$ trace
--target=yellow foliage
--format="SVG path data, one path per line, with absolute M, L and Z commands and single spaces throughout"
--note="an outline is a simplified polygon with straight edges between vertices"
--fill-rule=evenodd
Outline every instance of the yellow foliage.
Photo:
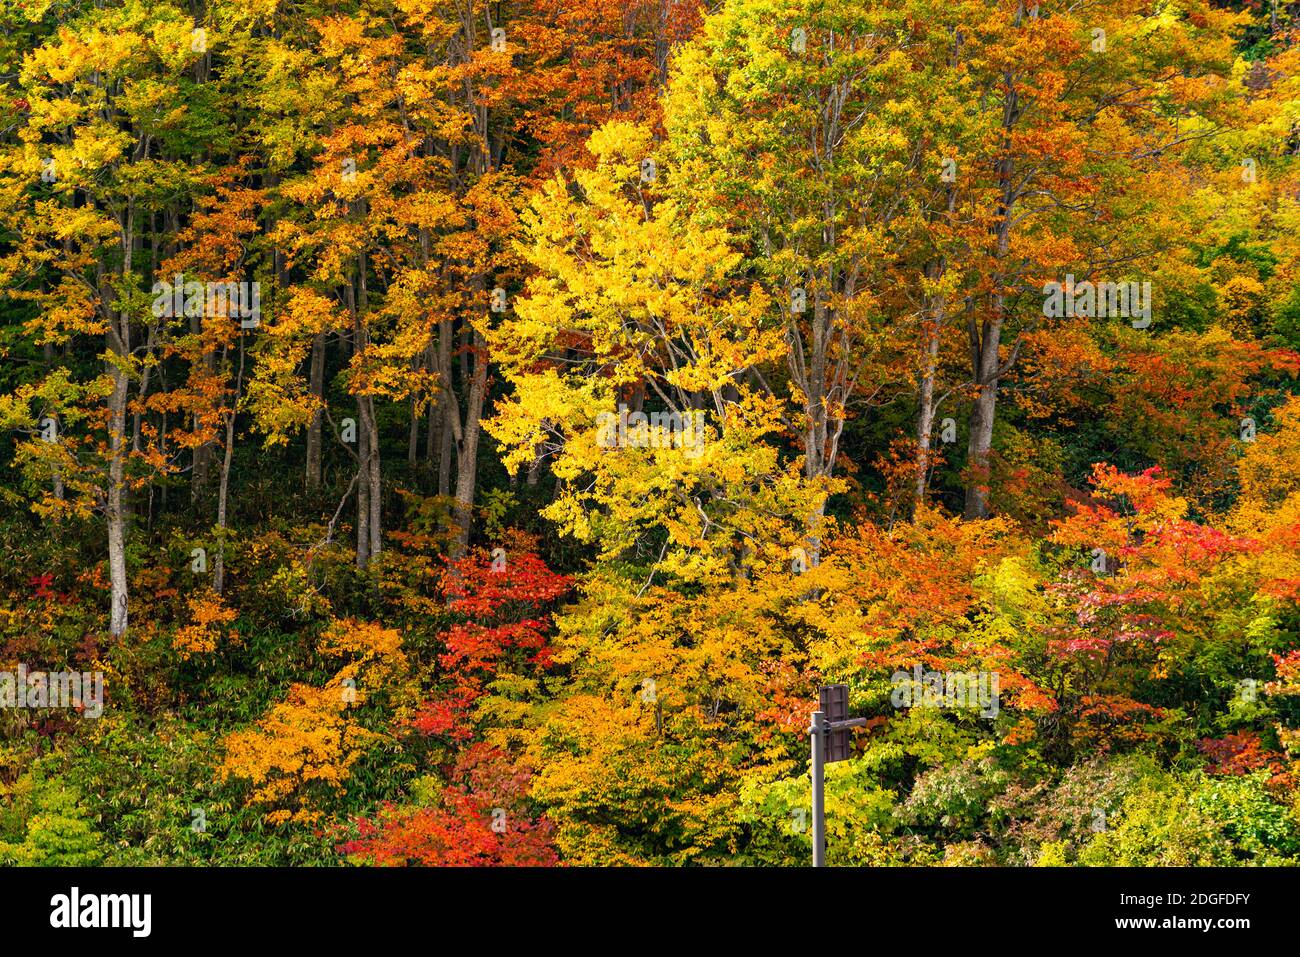
M 221 626 L 228 624 L 236 619 L 238 613 L 225 605 L 220 595 L 212 592 L 193 595 L 189 601 L 192 623 L 179 629 L 173 637 L 173 646 L 183 661 L 195 654 L 212 652 L 216 650 L 218 640 L 221 636 Z
M 233 733 L 225 739 L 226 756 L 216 775 L 218 782 L 236 778 L 248 780 L 253 788 L 247 803 L 268 806 L 267 819 L 274 824 L 290 820 L 309 823 L 319 819 L 321 813 L 314 807 L 313 794 L 320 789 L 343 794 L 353 767 L 367 749 L 383 737 L 360 726 L 347 715 L 345 689 L 336 683 L 323 689 L 295 683 L 286 700 L 278 704 L 254 728 Z

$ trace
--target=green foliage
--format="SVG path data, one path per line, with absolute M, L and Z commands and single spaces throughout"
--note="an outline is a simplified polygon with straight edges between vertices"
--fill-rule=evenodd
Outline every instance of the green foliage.
M 1155 773 L 1141 780 L 1124 801 L 1118 813 L 1107 817 L 1107 824 L 1078 854 L 1078 863 L 1091 866 L 1224 866 L 1245 864 L 1274 865 L 1294 862 L 1300 832 L 1294 809 L 1278 803 L 1266 790 L 1267 774 L 1213 779 L 1198 772 L 1180 776 Z M 1048 863 L 1061 863 L 1059 844 L 1048 853 Z
M 77 791 L 58 778 L 47 778 L 37 772 L 30 772 L 18 781 L 10 796 L 8 806 L 0 819 L 4 826 L 0 833 L 19 831 L 19 838 L 11 842 L 0 839 L 0 864 L 22 866 L 91 866 L 103 863 L 106 855 L 104 838 L 95 828 L 93 819 L 80 801 Z
M 1115 0 L 1043 11 L 994 0 L 679 0 L 253 4 L 220 0 L 201 12 L 171 0 L 0 1 L 0 671 L 99 671 L 108 690 L 102 717 L 75 706 L 0 707 L 0 865 L 326 866 L 361 863 L 794 866 L 810 857 L 807 721 L 822 684 L 849 685 L 853 752 L 826 775 L 828 862 L 864 866 L 1188 866 L 1300 864 L 1300 159 L 1295 128 L 1300 52 L 1293 10 L 1197 0 L 1161 5 L 1158 18 Z M 257 282 L 263 316 L 251 327 L 206 300 L 201 315 L 158 314 L 155 284 L 182 274 L 193 283 Z M 1152 324 L 1091 309 L 1051 316 L 1045 282 L 1151 282 Z M 993 711 L 899 694 L 914 669 L 999 680 Z M 603 424 L 619 409 L 661 423 L 611 440 Z M 1097 23 L 1111 39 L 1104 57 L 1086 39 Z M 517 832 L 486 823 L 506 807 Z

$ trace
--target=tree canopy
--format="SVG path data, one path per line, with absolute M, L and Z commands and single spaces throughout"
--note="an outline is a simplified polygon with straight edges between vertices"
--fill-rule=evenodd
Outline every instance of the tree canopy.
M 1217 0 L 956 0 L 618 0 L 312 0 L 306 3 L 0 0 L 0 595 L 0 864 L 805 865 L 810 857 L 808 723 L 822 685 L 844 683 L 863 726 L 827 775 L 828 861 L 841 864 L 1196 865 L 1300 863 L 1300 6 Z

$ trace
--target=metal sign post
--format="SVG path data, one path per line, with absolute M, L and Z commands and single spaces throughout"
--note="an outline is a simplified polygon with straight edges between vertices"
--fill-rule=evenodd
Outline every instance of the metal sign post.
M 841 684 L 821 687 L 819 710 L 813 712 L 810 730 L 811 747 L 813 867 L 825 867 L 825 830 L 824 775 L 826 763 L 847 760 L 851 755 L 850 736 L 849 729 L 866 725 L 868 718 L 848 719 L 848 685 Z
M 810 729 L 812 770 L 812 819 L 813 867 L 824 867 L 825 838 L 824 785 L 825 743 L 826 714 L 819 710 L 812 713 L 812 725 Z

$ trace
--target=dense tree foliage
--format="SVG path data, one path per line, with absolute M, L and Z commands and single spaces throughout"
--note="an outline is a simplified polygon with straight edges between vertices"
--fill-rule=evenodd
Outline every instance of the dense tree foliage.
M 1083 6 L 1023 0 L 502 0 L 310 0 L 306 3 L 0 0 L 0 864 L 797 865 L 809 861 L 808 719 L 821 684 L 848 684 L 852 714 L 869 719 L 827 778 L 828 861 L 842 864 L 1193 865 L 1300 863 L 1300 6 L 1213 0 L 1102 0 Z M 72 674 L 78 690 L 56 701 L 56 676 Z

